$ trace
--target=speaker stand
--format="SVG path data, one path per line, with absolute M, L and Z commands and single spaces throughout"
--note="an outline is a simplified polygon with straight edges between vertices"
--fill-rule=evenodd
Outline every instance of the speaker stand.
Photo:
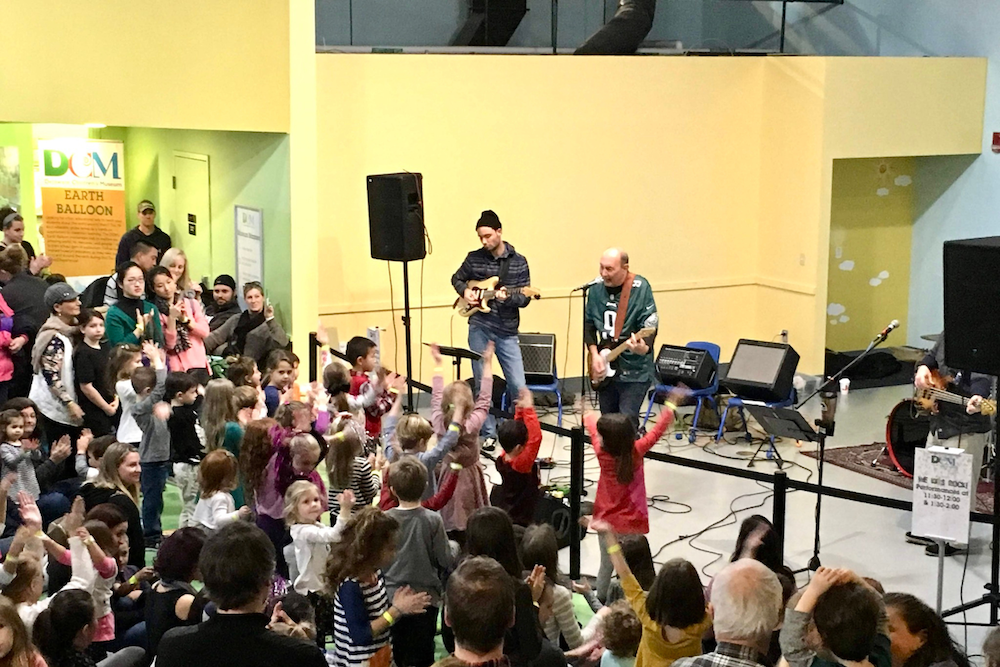
M 404 329 L 405 349 L 407 388 L 407 411 L 413 411 L 412 355 L 411 342 L 411 328 L 410 305 L 408 270 L 408 261 L 403 261 L 404 311 L 402 319 Z

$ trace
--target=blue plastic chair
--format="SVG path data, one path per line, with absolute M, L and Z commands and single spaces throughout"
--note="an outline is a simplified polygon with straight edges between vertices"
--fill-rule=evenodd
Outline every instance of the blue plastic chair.
M 738 410 L 740 417 L 743 422 L 744 436 L 748 442 L 752 442 L 753 438 L 749 431 L 744 409 L 744 403 L 743 399 L 734 396 L 729 399 L 726 407 L 721 417 L 719 429 L 715 439 L 717 443 L 722 439 L 725 427 L 725 420 L 730 410 L 734 408 Z M 765 402 L 765 406 L 773 408 L 781 408 L 793 406 L 797 400 L 797 390 L 793 387 L 790 391 L 789 395 L 785 400 L 777 402 Z M 768 459 L 771 457 L 774 451 L 774 444 L 775 440 L 774 436 L 770 436 L 770 443 L 767 452 Z
M 711 385 L 705 388 L 691 391 L 689 395 L 697 401 L 691 429 L 689 435 L 689 442 L 694 443 L 697 436 L 697 424 L 703 405 L 706 400 L 718 416 L 719 411 L 717 400 L 719 389 L 719 375 L 717 371 Z M 688 342 L 686 347 L 707 351 L 718 367 L 720 355 L 720 348 L 717 344 L 701 341 Z M 643 424 L 645 426 L 650 416 L 656 395 L 669 393 L 673 389 L 672 385 L 657 384 L 650 391 L 648 395 L 648 404 Z
M 553 363 L 553 368 L 552 372 L 553 382 L 550 384 L 530 384 L 526 385 L 529 390 L 533 392 L 547 392 L 556 394 L 558 411 L 557 424 L 561 428 L 563 413 L 563 407 L 558 377 L 555 363 Z M 504 392 L 501 402 L 501 409 L 507 411 L 509 402 L 508 393 Z

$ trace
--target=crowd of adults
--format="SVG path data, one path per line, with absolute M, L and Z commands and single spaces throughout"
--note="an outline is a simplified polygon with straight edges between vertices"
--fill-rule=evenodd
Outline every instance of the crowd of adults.
M 137 226 L 124 233 L 118 246 L 114 271 L 78 293 L 61 274 L 49 272 L 55 258 L 40 254 L 24 239 L 25 221 L 18 211 L 8 206 L 0 209 L 3 236 L 0 253 L 0 410 L 12 408 L 31 415 L 31 429 L 40 444 L 34 463 L 49 466 L 38 476 L 41 494 L 38 502 L 46 521 L 67 512 L 80 484 L 74 465 L 78 439 L 91 422 L 84 413 L 99 401 L 104 407 L 119 406 L 110 387 L 104 397 L 92 397 L 90 389 L 107 383 L 76 377 L 80 356 L 90 353 L 78 320 L 84 308 L 103 313 L 105 349 L 151 342 L 166 351 L 172 368 L 190 372 L 204 385 L 211 376 L 209 356 L 248 355 L 261 365 L 272 350 L 289 347 L 289 340 L 266 299 L 261 283 L 247 283 L 241 290 L 246 309 L 241 307 L 235 280 L 230 275 L 218 275 L 211 286 L 190 279 L 185 252 L 172 246 L 170 236 L 156 225 L 155 205 L 146 199 L 137 206 Z M 17 503 L 11 498 L 4 539 L 8 544 L 17 524 Z M 108 361 L 106 350 L 93 364 L 101 375 Z M 89 435 L 99 436 L 114 432 L 92 428 Z M 69 449 L 55 446 L 68 435 Z

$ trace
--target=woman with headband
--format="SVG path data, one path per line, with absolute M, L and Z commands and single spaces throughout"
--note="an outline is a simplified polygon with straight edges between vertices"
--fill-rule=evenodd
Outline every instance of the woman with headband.
M 51 265 L 52 259 L 44 255 L 36 256 L 35 250 L 29 242 L 24 239 L 25 226 L 23 217 L 17 210 L 10 206 L 0 207 L 0 227 L 3 233 L 3 237 L 0 241 L 0 249 L 20 244 L 27 256 L 29 261 L 28 268 L 31 274 L 38 275 L 43 270 Z

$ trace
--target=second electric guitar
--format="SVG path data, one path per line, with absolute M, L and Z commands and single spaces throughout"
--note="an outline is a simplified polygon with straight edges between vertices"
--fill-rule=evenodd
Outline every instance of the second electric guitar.
M 616 341 L 612 340 L 604 341 L 598 346 L 604 348 L 599 350 L 599 354 L 605 359 L 605 371 L 601 376 L 596 376 L 591 371 L 591 385 L 594 390 L 599 390 L 608 385 L 617 373 L 617 366 L 616 361 L 619 356 L 628 350 L 628 339 L 627 338 L 616 346 L 612 347 Z M 635 333 L 637 338 L 644 338 L 656 333 L 656 328 L 644 328 Z

